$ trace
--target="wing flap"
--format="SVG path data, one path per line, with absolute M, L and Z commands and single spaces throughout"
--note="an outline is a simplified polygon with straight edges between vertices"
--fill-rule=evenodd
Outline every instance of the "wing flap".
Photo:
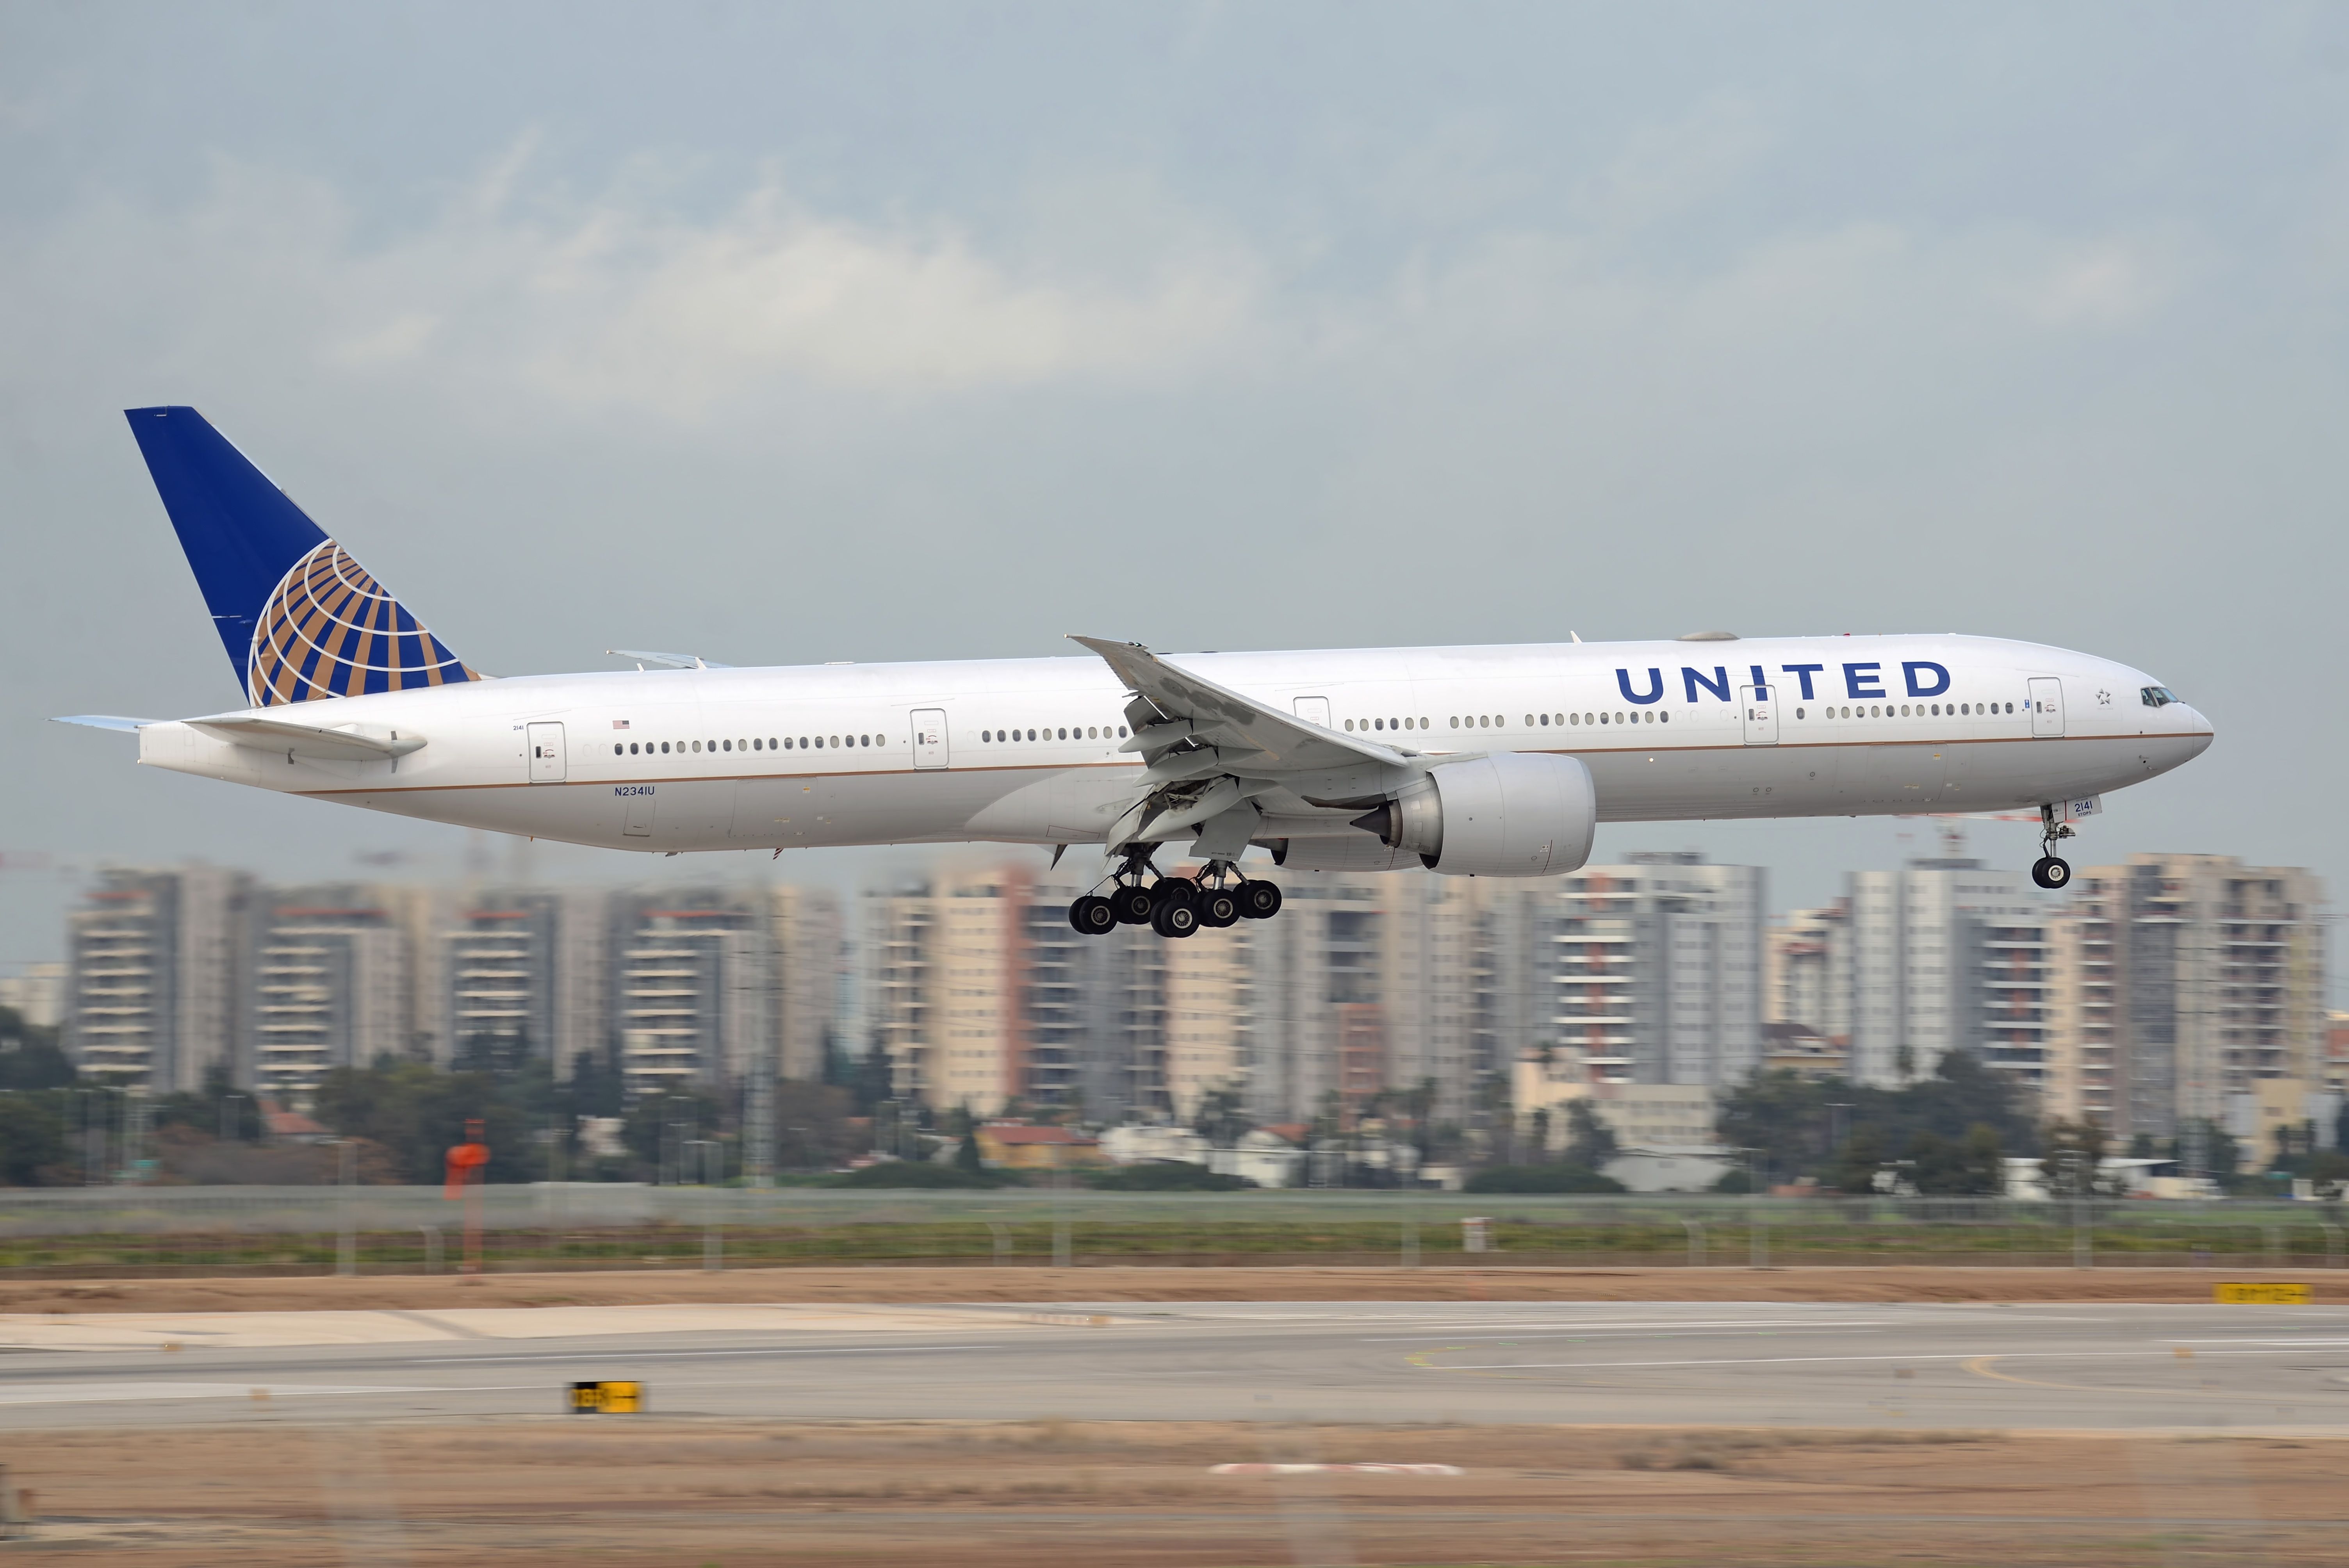
M 1140 645 L 1074 634 L 1071 639 L 1102 657 L 1127 687 L 1156 707 L 1165 721 L 1144 727 L 1128 743 L 1145 752 L 1186 738 L 1246 758 L 1246 771 L 1256 776 L 1320 772 L 1372 763 L 1408 768 L 1411 758 L 1399 750 L 1315 725 L 1168 663 Z

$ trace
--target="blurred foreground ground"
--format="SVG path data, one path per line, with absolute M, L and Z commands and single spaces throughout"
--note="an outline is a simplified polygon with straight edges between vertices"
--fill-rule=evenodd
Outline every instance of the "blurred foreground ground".
M 371 1428 L 309 1427 L 294 1415 L 259 1410 L 232 1424 L 160 1432 L 51 1433 L 7 1455 L 13 1480 L 36 1492 L 36 1533 L 6 1549 L 15 1560 L 276 1568 L 329 1563 L 460 1565 L 567 1561 L 616 1565 L 953 1563 L 958 1568 L 1021 1568 L 1054 1557 L 1098 1567 L 1296 1563 L 1943 1564 L 2339 1563 L 2349 1514 L 2349 1441 L 2246 1436 L 1245 1424 L 1067 1423 L 766 1423 L 643 1417 L 562 1417 Z M 1215 1477 L 1210 1465 L 1258 1460 L 1447 1462 L 1462 1476 Z
M 2065 1269 L 1973 1267 L 1594 1268 L 1148 1267 L 1114 1265 L 1075 1269 L 897 1266 L 491 1274 L 470 1279 L 447 1274 L 0 1282 L 0 1313 L 290 1310 L 730 1303 L 918 1303 L 1030 1302 L 1048 1295 L 1097 1301 L 1534 1301 L 2082 1302 L 2207 1303 L 2220 1278 L 2299 1280 L 2313 1284 L 2320 1304 L 2349 1296 L 2349 1270 Z

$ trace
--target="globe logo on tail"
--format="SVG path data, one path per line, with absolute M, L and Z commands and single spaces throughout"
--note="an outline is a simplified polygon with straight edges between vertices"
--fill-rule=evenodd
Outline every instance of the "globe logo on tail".
M 255 706 L 265 707 L 332 697 L 413 689 L 480 679 L 336 542 L 326 539 L 303 556 L 279 583 L 256 623 L 247 674 L 247 690 Z

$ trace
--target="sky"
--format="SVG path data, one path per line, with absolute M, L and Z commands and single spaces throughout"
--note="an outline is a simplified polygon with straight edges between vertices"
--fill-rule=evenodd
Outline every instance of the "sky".
M 134 768 L 128 738 L 46 723 L 68 712 L 180 717 L 234 707 L 238 691 L 119 410 L 195 404 L 475 667 L 500 674 L 615 667 L 605 647 L 675 648 L 735 665 L 1055 654 L 1078 631 L 1194 649 L 1893 631 L 1966 631 L 2083 648 L 2148 669 L 2215 720 L 2218 744 L 2186 769 L 2110 798 L 2071 855 L 2082 866 L 2149 851 L 2220 852 L 2349 878 L 2335 719 L 2349 438 L 2349 8 L 2323 5 L 1061 5 L 0 4 L 0 966 L 62 956 L 61 911 L 96 865 L 202 859 L 293 879 L 500 872 L 617 879 L 652 874 L 634 857 L 501 841 Z M 1779 908 L 1833 897 L 1845 872 L 1935 847 L 1930 820 L 1605 827 L 1596 854 L 1682 847 L 1767 866 Z M 902 870 L 902 852 L 667 861 L 662 874 L 862 882 Z M 2036 852 L 2028 825 L 1980 824 L 1971 850 L 2016 868 Z

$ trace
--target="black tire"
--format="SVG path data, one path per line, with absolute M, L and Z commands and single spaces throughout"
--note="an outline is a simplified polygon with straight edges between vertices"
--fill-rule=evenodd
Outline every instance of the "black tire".
M 1199 911 L 1193 903 L 1177 898 L 1158 903 L 1151 918 L 1152 929 L 1162 937 L 1179 939 L 1193 936 L 1200 927 Z
M 1072 902 L 1069 916 L 1071 926 L 1081 934 L 1096 936 L 1107 934 L 1118 923 L 1117 913 L 1108 899 L 1096 895 L 1084 895 Z
M 1180 902 L 1196 906 L 1202 890 L 1197 882 L 1189 879 L 1178 877 L 1162 877 L 1152 886 L 1152 892 L 1154 903 Z
M 2035 884 L 2044 889 L 2054 891 L 2067 887 L 2072 878 L 2072 869 L 2066 861 L 2051 855 L 2043 857 L 2033 864 L 2031 874 Z
M 1151 890 L 1136 885 L 1120 885 L 1108 897 L 1117 922 L 1125 924 L 1146 924 L 1152 919 L 1154 901 Z
M 1240 917 L 1238 900 L 1234 892 L 1226 890 L 1203 890 L 1196 903 L 1201 923 L 1211 928 L 1224 928 L 1233 925 Z
M 1278 913 L 1283 903 L 1282 892 L 1277 884 L 1266 881 L 1252 880 L 1242 882 L 1236 890 L 1240 917 L 1249 919 L 1268 919 Z

